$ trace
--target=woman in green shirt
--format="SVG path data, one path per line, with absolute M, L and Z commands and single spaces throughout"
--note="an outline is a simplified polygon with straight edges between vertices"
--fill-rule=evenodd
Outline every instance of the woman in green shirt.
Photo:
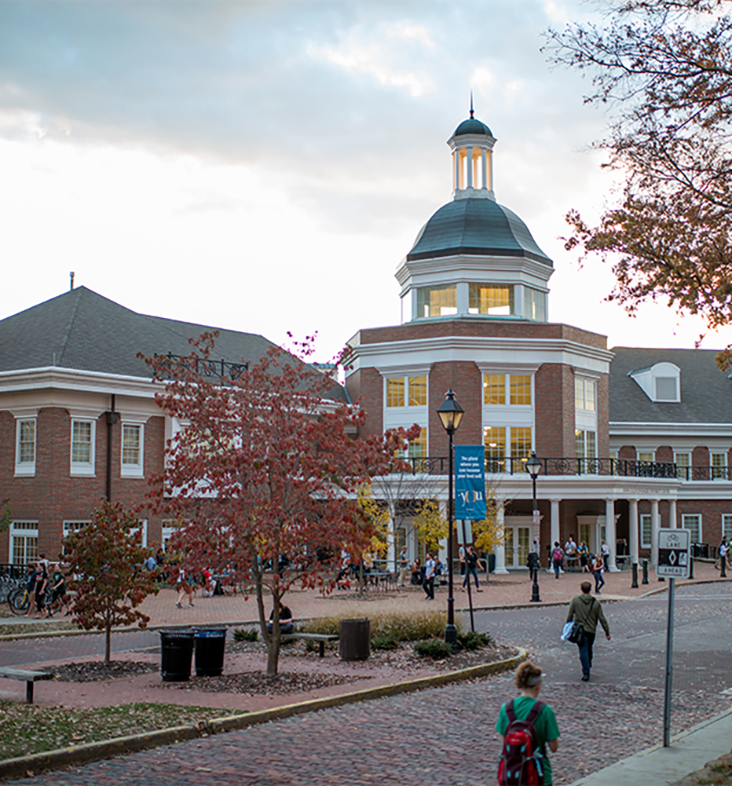
M 513 702 L 513 712 L 518 720 L 525 720 L 536 703 L 542 686 L 542 670 L 529 661 L 524 661 L 517 669 L 515 675 L 515 683 L 520 695 Z M 547 747 L 553 753 L 557 751 L 560 733 L 554 712 L 550 706 L 544 705 L 533 725 L 538 739 L 538 748 L 542 756 L 541 762 L 543 774 L 543 786 L 548 786 L 553 783 L 551 763 L 548 756 Z M 509 725 L 505 703 L 501 708 L 496 726 L 498 733 L 504 738 Z

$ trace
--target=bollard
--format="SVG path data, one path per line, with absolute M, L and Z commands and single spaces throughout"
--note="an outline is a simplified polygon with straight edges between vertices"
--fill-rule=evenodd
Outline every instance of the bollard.
M 722 555 L 720 559 L 721 572 L 720 574 L 721 578 L 726 578 L 727 575 L 726 570 L 726 555 Z
M 649 584 L 648 577 L 648 560 L 644 559 L 642 562 L 642 584 L 645 585 Z
M 637 563 L 632 563 L 632 583 L 631 588 L 638 588 L 638 567 Z
M 689 580 L 694 579 L 694 561 L 693 556 L 690 555 L 690 558 L 689 563 L 690 561 L 689 569 L 690 567 L 689 574 Z

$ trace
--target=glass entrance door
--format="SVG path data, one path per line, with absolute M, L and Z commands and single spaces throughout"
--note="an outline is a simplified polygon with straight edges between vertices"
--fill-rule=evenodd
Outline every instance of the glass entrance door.
M 512 568 L 526 567 L 527 563 L 530 545 L 530 527 L 526 526 L 506 526 L 504 530 L 505 534 L 505 563 L 507 568 Z

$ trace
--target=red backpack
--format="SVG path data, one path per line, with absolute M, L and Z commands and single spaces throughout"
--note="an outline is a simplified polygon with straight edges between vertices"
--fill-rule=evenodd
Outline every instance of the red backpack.
M 538 739 L 534 724 L 545 705 L 537 700 L 525 720 L 518 720 L 514 712 L 512 700 L 506 704 L 506 714 L 508 719 L 498 771 L 498 786 L 539 786 L 544 783 L 541 759 L 543 758 L 539 750 Z

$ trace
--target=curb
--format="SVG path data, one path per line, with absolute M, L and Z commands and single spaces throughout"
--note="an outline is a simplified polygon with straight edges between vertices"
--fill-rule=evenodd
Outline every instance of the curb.
M 510 659 L 379 687 L 366 689 L 336 696 L 321 698 L 238 716 L 227 716 L 198 724 L 175 727 L 93 743 L 55 750 L 7 760 L 0 762 L 0 779 L 31 777 L 41 772 L 88 763 L 99 760 L 230 731 L 243 729 L 257 725 L 319 710 L 441 686 L 456 682 L 478 678 L 513 669 L 527 658 L 527 651 L 518 647 L 518 654 Z

